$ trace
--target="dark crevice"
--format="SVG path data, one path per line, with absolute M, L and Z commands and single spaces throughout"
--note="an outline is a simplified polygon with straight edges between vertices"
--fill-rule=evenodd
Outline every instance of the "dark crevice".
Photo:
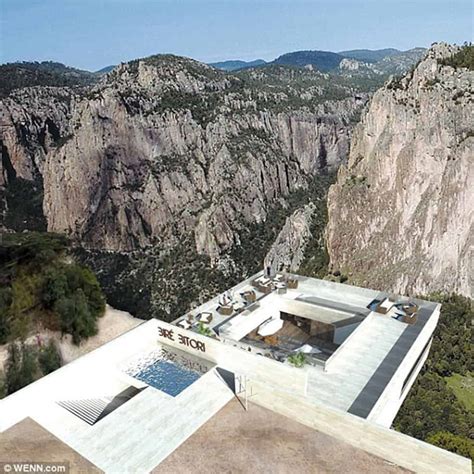
M 5 177 L 7 182 L 11 182 L 15 180 L 16 178 L 16 172 L 11 162 L 9 153 L 7 148 L 4 144 L 3 140 L 0 139 L 1 150 L 2 154 L 2 167 L 4 171 L 5 174 L 6 171 L 6 176 L 3 176 Z
M 286 162 L 284 166 L 285 168 L 286 183 L 287 187 L 289 193 L 291 190 L 290 185 L 289 172 L 289 168 L 287 163 Z

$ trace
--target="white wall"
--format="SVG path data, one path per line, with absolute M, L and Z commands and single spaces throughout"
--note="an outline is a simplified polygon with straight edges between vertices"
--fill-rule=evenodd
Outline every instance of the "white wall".
M 306 395 L 308 373 L 306 368 L 296 368 L 241 349 L 215 339 L 198 334 L 161 321 L 156 321 L 156 338 L 161 343 L 166 344 L 213 362 L 217 365 L 238 375 L 245 375 L 251 379 L 268 384 L 279 390 L 288 391 L 300 395 Z M 200 350 L 180 343 L 180 335 L 205 344 L 205 351 Z M 173 331 L 173 341 L 159 334 L 159 328 Z M 257 353 L 257 349 L 252 349 Z
M 410 385 L 402 392 L 404 382 L 432 335 L 438 323 L 441 306 L 439 303 L 426 324 L 401 364 L 370 413 L 367 419 L 383 426 L 390 427 L 393 421 L 416 378 L 423 365 L 426 360 L 428 353 L 419 361 L 417 369 L 412 376 Z

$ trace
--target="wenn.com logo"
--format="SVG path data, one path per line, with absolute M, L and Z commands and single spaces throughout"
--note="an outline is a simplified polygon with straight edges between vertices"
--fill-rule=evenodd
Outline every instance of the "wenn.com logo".
M 69 462 L 0 462 L 0 473 L 52 473 L 69 474 Z

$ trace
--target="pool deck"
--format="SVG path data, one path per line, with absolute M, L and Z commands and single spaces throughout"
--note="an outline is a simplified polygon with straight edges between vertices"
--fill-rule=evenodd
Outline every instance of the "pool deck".
M 122 372 L 119 368 L 130 359 L 157 348 L 156 332 L 151 329 L 155 321 L 149 321 L 105 345 L 26 387 L 0 402 L 0 432 L 7 430 L 28 416 L 59 440 L 104 471 L 126 473 L 148 472 L 158 464 L 232 399 L 234 395 L 214 367 L 177 396 L 173 397 L 151 387 L 145 389 L 94 425 L 90 425 L 57 404 L 61 400 L 81 400 L 114 395 L 131 385 L 141 389 L 144 384 Z

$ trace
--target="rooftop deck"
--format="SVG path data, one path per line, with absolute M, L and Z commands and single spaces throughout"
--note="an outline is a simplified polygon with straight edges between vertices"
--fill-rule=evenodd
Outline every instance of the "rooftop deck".
M 190 329 L 197 331 L 199 314 L 211 314 L 208 326 L 222 342 L 286 363 L 288 356 L 300 351 L 306 352 L 306 358 L 309 363 L 307 395 L 311 399 L 366 418 L 373 408 L 397 369 L 402 363 L 416 339 L 437 308 L 435 303 L 390 295 L 378 291 L 290 274 L 278 274 L 271 291 L 262 291 L 253 283 L 264 277 L 262 271 L 237 285 L 226 293 L 233 311 L 224 316 L 217 309 L 222 301 L 222 295 L 210 300 L 173 323 L 178 325 L 184 320 L 191 321 Z M 396 308 L 390 309 L 395 303 L 388 300 L 389 295 L 398 302 L 417 304 L 418 315 L 413 324 L 407 324 L 398 315 Z M 273 318 L 281 318 L 283 314 L 296 315 L 285 320 L 279 330 L 270 336 L 260 336 L 259 331 L 264 323 Z M 374 312 L 374 301 L 384 302 L 385 314 Z M 255 303 L 249 303 L 244 300 L 243 293 L 255 291 Z M 288 285 L 282 290 L 281 283 L 290 279 L 298 282 L 296 288 Z M 331 327 L 329 336 L 323 332 Z M 313 320 L 317 326 L 311 326 Z

